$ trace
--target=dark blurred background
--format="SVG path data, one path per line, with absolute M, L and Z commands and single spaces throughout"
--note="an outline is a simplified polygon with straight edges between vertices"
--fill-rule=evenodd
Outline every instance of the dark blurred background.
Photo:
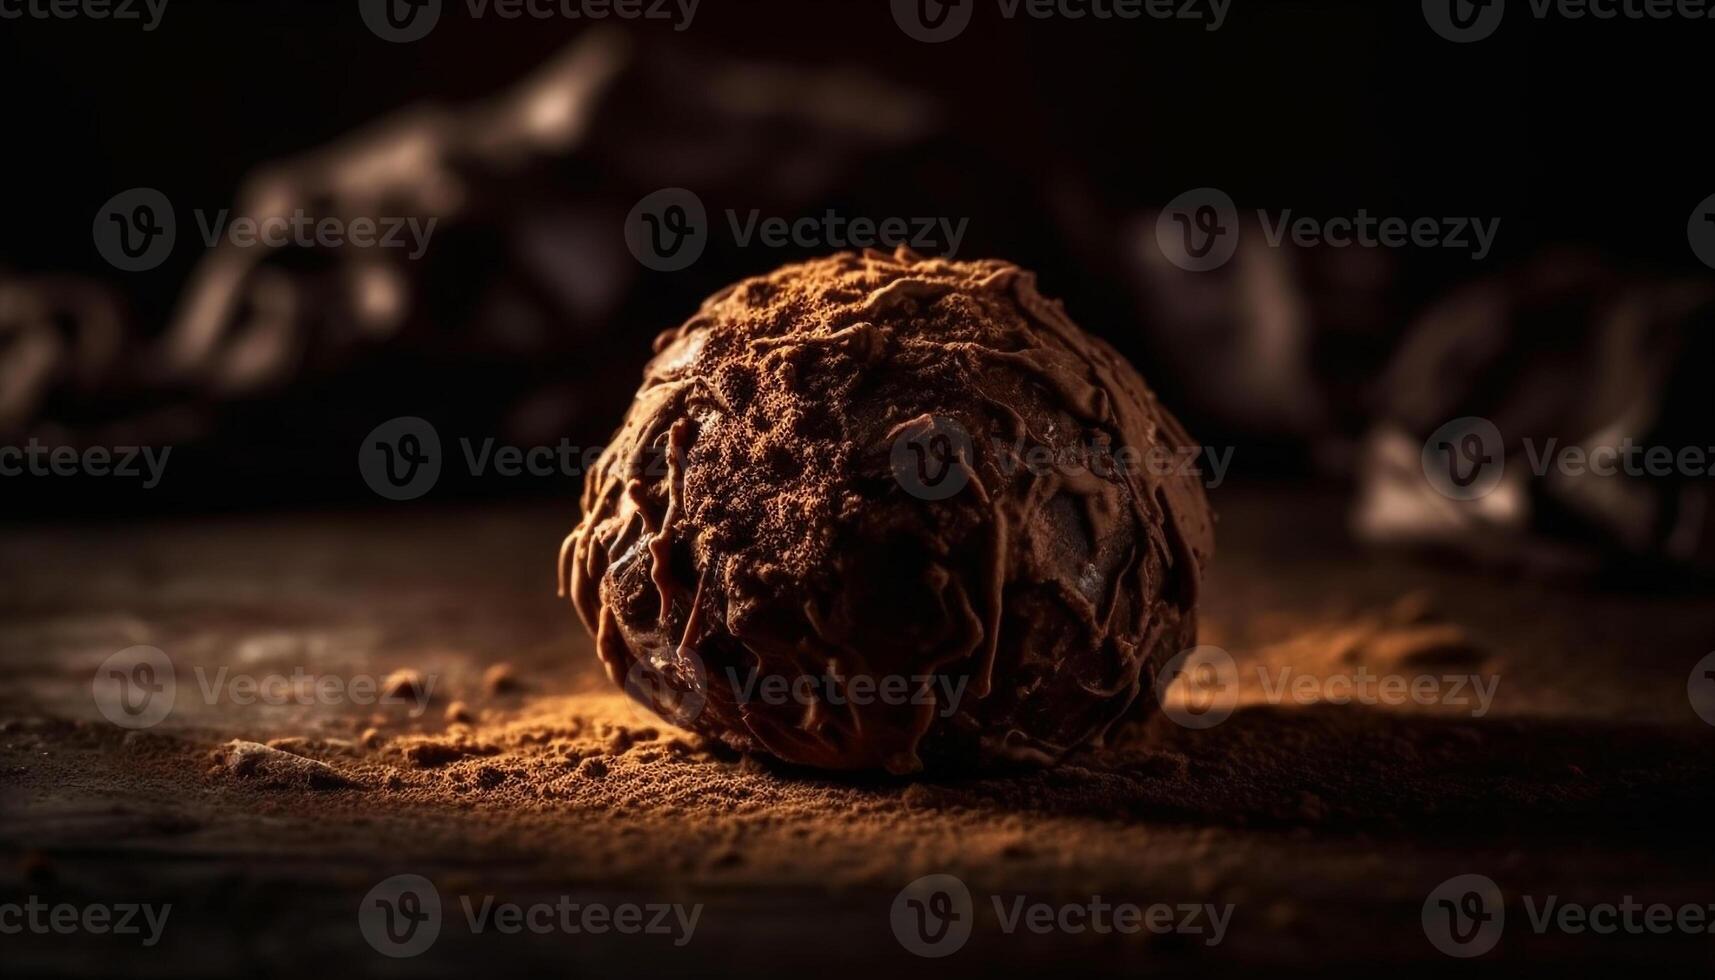
M 1483 871 L 1514 905 L 1506 938 L 1478 972 L 1599 962 L 1678 975 L 1715 963 L 1706 933 L 1595 935 L 1529 926 L 1523 900 L 1708 902 L 1715 483 L 1715 186 L 1704 135 L 1713 19 L 1574 19 L 1512 0 L 1492 37 L 1454 44 L 1430 26 L 1451 0 L 1232 1 L 1223 21 L 1001 18 L 1002 0 L 958 0 L 970 26 L 943 44 L 914 40 L 888 0 L 699 0 L 692 21 L 471 16 L 473 0 L 446 0 L 426 37 L 394 43 L 369 26 L 382 0 L 170 0 L 159 23 L 11 15 L 55 0 L 0 0 L 0 84 L 6 94 L 0 192 L 0 898 L 176 903 L 168 941 L 154 952 L 92 934 L 5 936 L 7 976 L 208 975 L 235 972 L 467 976 L 518 967 L 596 975 L 808 965 L 823 975 L 1042 974 L 1070 963 L 1148 977 L 1287 969 L 1443 976 L 1425 897 Z M 554 550 L 578 516 L 581 468 L 512 476 L 466 465 L 464 447 L 599 449 L 625 412 L 655 338 L 729 283 L 838 246 L 737 241 L 727 219 L 929 218 L 964 227 L 956 257 L 1015 260 L 1085 328 L 1118 346 L 1225 470 L 1205 482 L 1220 518 L 1198 634 L 1287 695 L 1248 694 L 1226 728 L 1180 728 L 1161 715 L 1057 770 L 891 782 L 835 780 L 698 747 L 623 701 L 553 586 Z M 1187 937 L 980 935 L 961 961 L 919 961 L 885 924 L 911 878 L 946 869 L 993 897 L 1195 899 L 1243 904 L 1231 944 L 1214 951 Z M 708 901 L 708 928 L 684 952 L 582 936 L 491 937 L 455 925 L 454 895 Z M 1268 243 L 1257 215 L 1496 222 L 1494 248 Z M 435 221 L 423 249 L 205 244 L 198 224 L 226 217 Z M 351 924 L 377 882 L 406 871 L 446 888 L 447 929 L 433 955 L 402 962 Z M 354 697 L 297 710 L 210 692 L 204 677 L 234 678 L 439 680 L 432 712 L 388 715 Z M 101 672 L 137 650 L 177 665 L 177 717 L 146 732 L 111 715 Z M 1363 677 L 1500 684 L 1498 703 L 1363 704 L 1295 692 Z M 1198 218 L 1211 188 L 1232 199 L 1232 257 L 1199 272 L 1170 247 L 1177 218 Z M 174 240 L 139 272 L 114 263 L 113 223 L 145 201 L 172 207 Z M 1632 445 L 1674 452 L 1668 472 L 1600 474 L 1530 462 L 1549 445 L 1588 451 Z M 682 267 L 636 248 L 665 201 L 702 206 L 701 253 Z M 92 459 L 136 449 L 156 453 L 160 481 L 91 474 Z M 387 478 L 433 434 L 438 468 Z M 71 473 L 31 472 L 19 461 L 64 451 Z
M 449 1 L 426 38 L 393 44 L 365 26 L 358 3 L 176 1 L 151 31 L 131 21 L 0 20 L 0 73 L 11 99 L 0 269 L 0 437 L 9 445 L 172 445 L 166 477 L 148 492 L 78 478 L 0 480 L 9 518 L 375 502 L 353 460 L 369 431 L 399 415 L 427 418 L 452 456 L 461 436 L 511 445 L 599 444 L 622 413 L 652 338 L 726 283 L 829 248 L 736 243 L 725 215 L 968 218 L 958 257 L 1004 257 L 1034 269 L 1083 326 L 1116 342 L 1207 445 L 1232 447 L 1235 476 L 1312 475 L 1353 484 L 1357 525 L 1379 469 L 1377 439 L 1397 431 L 1409 446 L 1455 416 L 1495 418 L 1511 450 L 1522 435 L 1583 440 L 1647 401 L 1639 438 L 1706 443 L 1706 398 L 1685 363 L 1706 346 L 1708 271 L 1687 243 L 1687 220 L 1712 191 L 1698 123 L 1711 21 L 1538 18 L 1517 1 L 1493 37 L 1458 45 L 1434 33 L 1420 4 L 1232 2 L 1218 31 L 1203 21 L 1003 18 L 985 2 L 956 39 L 931 45 L 906 36 L 885 0 L 702 0 L 687 26 L 668 20 L 506 19 Z M 1207 273 L 1165 263 L 1153 230 L 1163 205 L 1202 186 L 1230 194 L 1241 214 L 1500 219 L 1494 249 L 1267 247 L 1252 221 L 1233 262 Z M 438 220 L 421 258 L 388 249 L 204 247 L 194 214 L 410 215 Z M 1647 485 L 1648 515 L 1554 517 L 1540 504 L 1510 530 L 1656 558 L 1684 522 L 1686 486 Z M 693 190 L 713 224 L 707 250 L 687 269 L 659 272 L 634 259 L 622 235 L 634 205 L 667 186 Z M 177 242 L 149 271 L 118 271 L 96 249 L 91 222 L 116 193 L 158 189 L 176 209 Z M 504 478 L 445 465 L 434 498 L 577 493 L 578 476 Z M 1395 511 L 1384 525 L 1430 538 L 1442 533 Z

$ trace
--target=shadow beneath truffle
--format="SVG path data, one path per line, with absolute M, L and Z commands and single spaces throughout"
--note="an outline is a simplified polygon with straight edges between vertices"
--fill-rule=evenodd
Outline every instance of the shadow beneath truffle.
M 1207 825 L 1429 836 L 1452 839 L 1522 830 L 1533 838 L 1619 836 L 1639 831 L 1703 833 L 1715 800 L 1715 732 L 1693 728 L 1532 719 L 1446 719 L 1347 706 L 1286 709 L 1261 705 L 1240 710 L 1214 729 L 1189 730 L 1159 716 L 1128 728 L 1109 747 L 1077 753 L 1058 767 L 1025 774 L 923 780 L 914 794 L 924 806 Z

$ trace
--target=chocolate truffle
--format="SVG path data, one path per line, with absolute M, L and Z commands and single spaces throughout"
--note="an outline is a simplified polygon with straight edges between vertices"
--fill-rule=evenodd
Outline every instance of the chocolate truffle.
M 1197 447 L 1124 359 L 1037 291 L 1034 275 L 1007 262 L 928 259 L 904 251 L 837 254 L 743 281 L 712 296 L 685 325 L 660 335 L 631 411 L 585 482 L 582 520 L 561 547 L 560 585 L 590 630 L 611 679 L 670 720 L 734 747 L 813 767 L 904 771 L 1005 761 L 1054 762 L 1072 748 L 1097 740 L 1131 708 L 1154 709 L 1153 679 L 1164 661 L 1195 642 L 1198 580 L 1212 549 L 1212 518 L 1194 463 Z

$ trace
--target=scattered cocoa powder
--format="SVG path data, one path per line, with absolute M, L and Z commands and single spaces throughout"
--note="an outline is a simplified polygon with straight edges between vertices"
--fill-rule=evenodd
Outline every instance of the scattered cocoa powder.
M 1412 662 L 1410 650 L 1445 646 L 1450 622 L 1505 675 L 1495 714 L 1480 720 L 1435 708 L 1241 703 L 1229 720 L 1200 732 L 1161 719 L 1115 726 L 1105 744 L 1069 756 L 1062 765 L 957 778 L 832 777 L 734 753 L 649 717 L 597 675 L 597 660 L 549 598 L 525 598 L 541 567 L 495 577 L 565 519 L 559 512 L 459 535 L 469 520 L 413 525 L 369 548 L 364 523 L 246 527 L 238 548 L 223 535 L 175 527 L 150 554 L 176 575 L 155 606 L 140 604 L 127 582 L 93 586 L 93 604 L 139 612 L 160 632 L 193 596 L 203 616 L 169 647 L 184 667 L 219 664 L 221 627 L 257 615 L 249 595 L 221 591 L 241 576 L 211 559 L 173 562 L 191 539 L 199 552 L 255 559 L 302 619 L 383 621 L 400 641 L 377 656 L 434 671 L 448 697 L 481 706 L 468 726 L 355 704 L 284 713 L 231 705 L 128 733 L 97 716 L 89 696 L 90 663 L 18 642 L 0 687 L 0 831 L 85 874 L 90 853 L 128 874 L 138 858 L 111 862 L 112 853 L 183 856 L 200 867 L 247 868 L 263 853 L 282 871 L 357 868 L 356 895 L 395 870 L 537 869 L 554 888 L 711 888 L 753 897 L 877 889 L 886 899 L 917 875 L 950 871 L 978 889 L 1268 901 L 1323 887 L 1275 917 L 1335 943 L 1356 934 L 1352 910 L 1390 901 L 1414 923 L 1423 888 L 1445 877 L 1450 841 L 1508 871 L 1508 886 L 1554 888 L 1568 861 L 1598 854 L 1614 891 L 1700 867 L 1677 852 L 1656 858 L 1640 851 L 1657 841 L 1703 841 L 1712 777 L 1707 728 L 1685 707 L 1685 669 L 1712 636 L 1708 605 L 1621 596 L 1530 597 L 1544 613 L 1521 624 L 1518 596 L 1433 571 L 1378 571 L 1369 560 L 1336 564 L 1297 543 L 1309 507 L 1284 506 L 1274 493 L 1255 505 L 1223 508 L 1236 541 L 1212 587 L 1201 642 L 1225 645 L 1248 673 L 1259 664 L 1318 674 Z M 532 682 L 517 700 L 485 701 L 484 660 L 434 660 L 437 649 L 504 650 Z M 8 582 L 13 622 L 59 621 L 35 596 L 40 572 Z M 379 565 L 329 594 L 322 571 L 335 544 Z M 454 594 L 471 609 L 418 634 L 423 606 L 448 607 Z M 453 586 L 442 584 L 484 547 L 497 554 Z M 89 555 L 111 554 L 113 528 L 89 538 Z M 446 567 L 419 574 L 427 552 L 447 552 Z M 1308 567 L 1303 576 L 1277 574 L 1289 559 Z

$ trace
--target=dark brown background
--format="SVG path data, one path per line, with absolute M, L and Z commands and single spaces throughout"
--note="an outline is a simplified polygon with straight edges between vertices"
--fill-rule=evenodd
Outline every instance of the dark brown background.
M 611 317 L 560 322 L 548 355 L 421 358 L 420 335 L 242 400 L 109 384 L 51 399 L 32 420 L 87 431 L 179 399 L 213 434 L 177 449 L 160 493 L 117 493 L 104 481 L 0 483 L 0 897 L 175 902 L 166 944 L 152 953 L 83 937 L 0 937 L 7 975 L 379 975 L 747 973 L 804 969 L 827 975 L 1108 972 L 1210 976 L 1257 969 L 1358 974 L 1709 968 L 1710 937 L 1533 937 L 1515 896 L 1554 893 L 1580 901 L 1715 902 L 1710 882 L 1711 733 L 1686 703 L 1686 673 L 1715 640 L 1707 585 L 1682 567 L 1621 568 L 1598 581 L 1379 552 L 1351 541 L 1352 445 L 1377 412 L 1376 385 L 1410 324 L 1453 289 L 1577 247 L 1630 276 L 1708 278 L 1684 241 L 1688 211 L 1709 193 L 1705 108 L 1711 24 L 1531 21 L 1517 0 L 1496 38 L 1457 47 L 1430 33 L 1415 2 L 1234 2 L 1226 25 L 1001 21 L 987 5 L 964 37 L 933 47 L 903 37 L 881 0 L 703 0 L 690 31 L 631 27 L 654 58 L 698 76 L 738 61 L 860 69 L 943 100 L 945 128 L 817 200 L 851 213 L 969 216 L 963 256 L 1000 255 L 1036 269 L 1082 325 L 1119 343 L 1206 442 L 1236 447 L 1233 482 L 1211 495 L 1222 518 L 1203 635 L 1248 665 L 1482 672 L 1502 679 L 1494 715 L 1248 704 L 1226 725 L 1198 734 L 1154 720 L 1052 772 L 911 782 L 821 779 L 689 746 L 619 708 L 570 610 L 552 595 L 553 552 L 576 516 L 577 480 L 448 480 L 409 506 L 378 502 L 351 465 L 358 438 L 380 420 L 432 406 L 445 435 L 500 433 L 496 407 L 536 384 L 562 383 L 583 396 L 562 430 L 582 442 L 603 440 L 624 406 L 652 337 L 726 282 L 802 256 L 794 249 L 717 250 L 684 274 L 615 265 L 627 299 Z M 139 350 L 162 334 L 199 256 L 184 244 L 156 271 L 120 275 L 104 265 L 89 240 L 90 215 L 119 189 L 153 185 L 180 205 L 180 242 L 193 233 L 188 209 L 227 207 L 256 167 L 331 142 L 407 104 L 462 104 L 504 91 L 583 32 L 559 21 L 468 21 L 455 1 L 425 41 L 387 45 L 363 28 L 354 3 L 174 1 L 158 31 L 87 22 L 0 22 L 7 151 L 0 153 L 0 277 L 83 276 L 114 291 Z M 1243 385 L 1165 369 L 1167 341 L 1112 246 L 1123 223 L 1202 184 L 1224 188 L 1244 207 L 1331 214 L 1500 216 L 1501 240 L 1486 263 L 1415 248 L 1380 256 L 1376 275 L 1325 290 L 1312 367 L 1337 413 L 1316 433 L 1248 430 L 1217 411 Z M 363 710 L 261 714 L 222 704 L 133 738 L 100 721 L 88 694 L 94 665 L 132 642 L 166 648 L 182 669 L 236 662 L 251 644 L 352 632 L 370 638 L 351 660 L 308 665 L 331 674 L 435 670 L 476 715 L 473 725 L 391 718 L 367 746 Z M 1206 900 L 1240 905 L 1230 942 L 1212 951 L 1179 942 L 1007 938 L 990 929 L 945 965 L 908 957 L 887 929 L 887 905 L 909 879 L 946 869 L 987 890 L 1052 899 Z M 433 876 L 446 894 L 709 903 L 691 948 L 445 934 L 433 954 L 401 963 L 377 957 L 357 935 L 354 908 L 372 883 L 402 870 Z M 1459 965 L 1433 952 L 1419 923 L 1423 895 L 1463 871 L 1489 873 L 1511 897 L 1508 936 L 1492 957 Z M 257 785 L 220 762 L 229 739 L 269 740 L 348 774 L 361 785 L 328 792 Z M 574 153 L 556 179 L 602 215 L 667 182 L 671 153 L 640 173 Z M 672 94 L 629 89 L 607 102 L 603 140 L 658 125 Z M 710 209 L 769 207 L 769 188 L 739 184 L 706 193 Z M 505 660 L 525 678 L 516 696 L 484 696 L 482 669 Z M 557 765 L 567 750 L 604 760 L 600 787 Z M 425 765 L 409 749 L 449 740 L 481 752 Z M 487 324 L 450 315 L 417 328 L 482 339 Z M 1402 663 L 1426 627 L 1460 642 Z M 1689 411 L 1675 418 L 1692 440 L 1711 430 Z M 1497 371 L 1487 395 L 1509 393 L 1518 377 Z

